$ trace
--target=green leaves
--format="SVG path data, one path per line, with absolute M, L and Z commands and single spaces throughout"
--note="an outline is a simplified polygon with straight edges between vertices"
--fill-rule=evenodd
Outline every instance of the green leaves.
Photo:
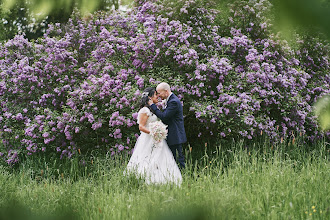
M 83 16 L 89 13 L 92 13 L 97 10 L 104 9 L 110 9 L 114 5 L 117 10 L 119 7 L 119 0 L 92 0 L 94 1 L 86 0 L 29 0 L 26 4 L 30 12 L 30 15 L 38 21 L 44 19 L 55 11 L 61 11 L 61 13 L 71 14 L 73 8 L 76 6 Z M 15 7 L 16 4 L 22 3 L 22 0 L 2 0 L 2 8 L 6 10 L 10 10 Z M 131 0 L 127 0 L 123 3 L 128 6 L 131 1 Z
M 325 95 L 327 96 L 324 96 L 317 101 L 314 106 L 315 108 L 315 115 L 317 116 L 322 130 L 329 130 L 330 128 L 330 95 Z
M 275 10 L 274 13 L 276 21 L 275 25 L 277 29 L 282 31 L 286 37 L 293 30 L 291 29 L 297 27 L 303 29 L 303 31 L 312 31 L 311 28 L 314 30 L 317 29 L 324 33 L 330 40 L 330 0 L 276 0 L 273 2 Z

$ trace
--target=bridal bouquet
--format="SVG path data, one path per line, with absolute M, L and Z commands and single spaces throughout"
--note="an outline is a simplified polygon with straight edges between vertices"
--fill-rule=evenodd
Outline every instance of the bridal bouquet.
M 166 138 L 168 132 L 167 127 L 167 125 L 166 125 L 160 121 L 158 121 L 150 123 L 149 127 L 150 129 L 150 135 L 152 136 L 156 143 L 159 143 Z

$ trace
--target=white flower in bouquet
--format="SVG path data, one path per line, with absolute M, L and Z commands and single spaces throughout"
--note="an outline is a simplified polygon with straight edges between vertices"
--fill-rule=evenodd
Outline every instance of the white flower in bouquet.
M 156 143 L 159 143 L 166 138 L 167 134 L 168 134 L 167 125 L 166 125 L 160 121 L 158 121 L 150 123 L 149 130 L 150 128 L 150 135 L 152 136 Z

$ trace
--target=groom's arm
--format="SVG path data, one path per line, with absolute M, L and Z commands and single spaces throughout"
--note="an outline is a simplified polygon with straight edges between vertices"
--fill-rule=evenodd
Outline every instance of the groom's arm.
M 176 112 L 177 108 L 177 103 L 175 102 L 169 102 L 167 105 L 167 106 L 163 112 L 159 110 L 155 104 L 152 104 L 151 107 L 152 111 L 153 110 L 157 117 L 161 119 L 161 120 L 165 122 L 169 120 L 169 119 L 173 117 Z

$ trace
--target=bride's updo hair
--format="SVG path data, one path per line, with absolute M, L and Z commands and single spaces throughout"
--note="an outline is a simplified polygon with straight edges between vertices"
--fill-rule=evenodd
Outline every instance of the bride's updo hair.
M 155 88 L 149 87 L 147 88 L 143 91 L 143 92 L 141 96 L 140 105 L 140 109 L 144 107 L 148 107 L 151 111 L 150 107 L 148 103 L 150 97 L 154 96 L 155 92 L 156 92 Z

